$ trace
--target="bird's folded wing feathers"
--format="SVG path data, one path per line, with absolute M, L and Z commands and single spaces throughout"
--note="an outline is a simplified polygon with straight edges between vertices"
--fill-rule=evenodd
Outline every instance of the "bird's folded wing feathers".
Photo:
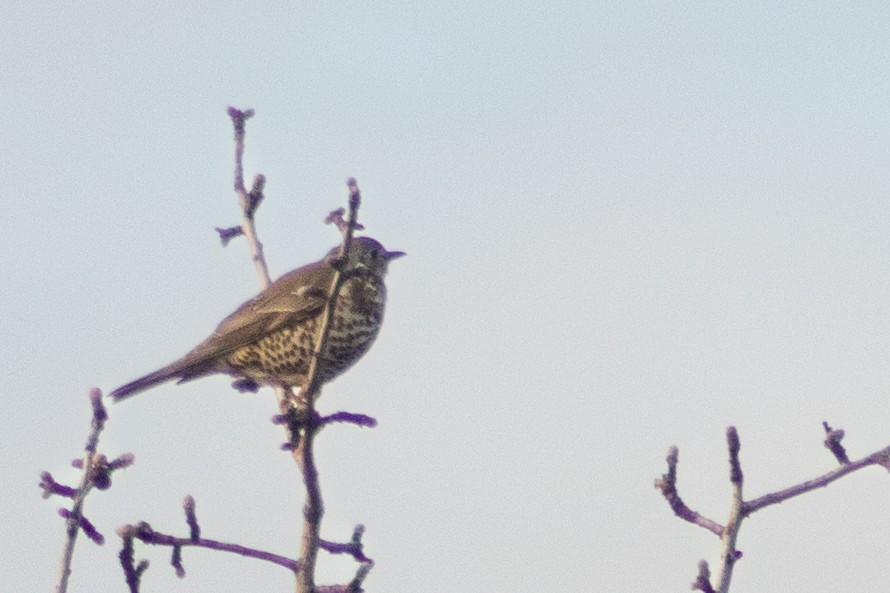
M 324 300 L 318 300 L 319 305 L 314 307 L 303 306 L 292 311 L 276 310 L 259 310 L 249 321 L 242 318 L 228 324 L 224 321 L 211 336 L 187 355 L 183 360 L 184 366 L 189 366 L 230 353 L 272 334 L 277 330 L 290 326 L 295 326 L 306 320 L 320 313 L 324 304 Z
M 281 328 L 298 325 L 302 322 L 321 313 L 326 303 L 326 294 L 323 290 L 310 286 L 298 286 L 286 281 L 294 274 L 290 273 L 281 278 L 264 291 L 252 299 L 242 304 L 237 310 L 222 321 L 212 335 L 186 355 L 180 362 L 183 368 L 197 366 L 255 342 Z M 322 274 L 325 280 L 328 274 Z

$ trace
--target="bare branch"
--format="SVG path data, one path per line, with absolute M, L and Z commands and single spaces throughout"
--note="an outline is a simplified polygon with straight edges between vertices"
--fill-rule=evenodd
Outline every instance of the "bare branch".
M 318 420 L 319 425 L 322 426 L 332 423 L 348 423 L 363 427 L 375 427 L 377 423 L 376 419 L 370 416 L 348 412 L 341 411 L 322 417 Z
M 342 543 L 330 542 L 320 539 L 319 542 L 319 547 L 332 554 L 349 554 L 357 561 L 361 563 L 373 563 L 373 560 L 364 555 L 361 539 L 366 528 L 360 524 L 355 527 L 350 543 Z
M 98 545 L 104 545 L 104 537 L 86 517 L 80 515 L 78 525 L 80 528 L 88 538 Z M 70 519 L 74 516 L 72 512 L 61 507 L 58 512 L 60 516 L 66 519 Z
M 100 545 L 104 543 L 104 537 L 82 513 L 86 497 L 93 488 L 104 490 L 111 486 L 111 474 L 114 470 L 129 466 L 134 460 L 133 454 L 125 454 L 110 463 L 104 455 L 97 453 L 99 437 L 108 416 L 102 400 L 102 392 L 94 387 L 89 393 L 92 409 L 91 431 L 88 437 L 82 458 L 74 461 L 72 465 L 82 470 L 81 481 L 77 489 L 58 484 L 48 472 L 43 473 L 40 485 L 44 492 L 44 498 L 53 494 L 73 498 L 72 509 L 59 509 L 59 514 L 66 519 L 66 541 L 59 567 L 56 586 L 57 593 L 66 593 L 68 585 L 74 549 L 78 533 L 82 530 L 91 540 Z
M 118 556 L 123 569 L 130 593 L 138 593 L 142 575 L 149 566 L 149 562 L 145 560 L 140 561 L 137 566 L 134 560 L 134 548 L 133 541 L 136 528 L 131 525 L 125 525 L 117 530 L 117 534 L 122 538 L 122 548 Z
M 830 450 L 840 464 L 845 464 L 850 462 L 845 449 L 841 443 L 841 441 L 844 437 L 845 433 L 842 429 L 832 429 L 828 423 L 823 420 L 823 427 L 826 433 L 826 437 L 824 442 L 824 446 Z
M 232 120 L 235 133 L 235 146 L 234 189 L 238 197 L 243 216 L 241 232 L 246 238 L 263 288 L 268 287 L 271 283 L 267 264 L 264 257 L 262 245 L 257 238 L 254 217 L 256 210 L 263 198 L 263 190 L 265 183 L 265 177 L 259 174 L 255 177 L 252 189 L 248 192 L 244 184 L 243 171 L 243 158 L 246 120 L 253 116 L 253 110 L 242 111 L 230 106 L 228 113 Z M 231 238 L 239 235 L 232 229 L 217 229 L 225 246 Z
M 42 472 L 39 485 L 44 492 L 42 497 L 45 499 L 53 495 L 61 496 L 74 499 L 78 491 L 77 489 L 61 484 L 55 481 L 54 477 L 48 472 Z
M 107 414 L 101 401 L 101 392 L 94 388 L 90 393 L 90 398 L 93 408 L 92 430 L 88 438 L 83 459 L 83 469 L 81 482 L 74 499 L 74 503 L 67 519 L 66 531 L 67 537 L 58 576 L 56 589 L 57 593 L 63 593 L 67 591 L 68 580 L 70 576 L 74 547 L 82 516 L 84 500 L 91 487 L 92 465 L 98 442 L 99 435 L 104 427 Z
M 708 519 L 703 518 L 689 508 L 680 498 L 676 488 L 678 455 L 677 447 L 671 447 L 667 458 L 668 472 L 655 482 L 655 486 L 660 490 L 676 515 L 682 519 L 705 528 L 721 537 L 721 562 L 715 589 L 710 580 L 710 570 L 703 560 L 699 565 L 699 574 L 691 589 L 707 592 L 728 593 L 734 565 L 743 555 L 736 547 L 736 541 L 743 519 L 764 507 L 783 502 L 793 497 L 828 485 L 846 475 L 870 465 L 879 465 L 890 470 L 890 446 L 879 450 L 859 460 L 851 462 L 840 442 L 845 434 L 843 430 L 831 428 L 826 421 L 822 423 L 826 433 L 825 446 L 830 449 L 841 466 L 817 478 L 747 501 L 743 497 L 743 485 L 744 479 L 739 456 L 741 446 L 737 429 L 731 426 L 726 431 L 732 491 L 730 514 L 725 525 L 720 525 Z
M 320 542 L 319 532 L 323 508 L 317 470 L 313 456 L 313 439 L 319 429 L 330 422 L 349 422 L 362 426 L 372 426 L 377 422 L 372 418 L 356 414 L 340 413 L 321 419 L 315 411 L 314 405 L 321 389 L 323 373 L 321 357 L 317 354 L 324 352 L 339 293 L 346 279 L 336 261 L 330 263 L 336 271 L 327 297 L 326 306 L 320 317 L 314 352 L 306 378 L 298 396 L 294 396 L 291 386 L 279 386 L 276 390 L 281 412 L 276 421 L 285 425 L 288 435 L 288 444 L 284 447 L 290 450 L 302 472 L 306 489 L 306 499 L 303 511 L 304 518 L 297 583 L 298 591 L 315 592 L 314 569 Z M 261 243 L 258 239 L 254 222 L 256 210 L 262 201 L 265 179 L 261 174 L 255 177 L 252 189 L 247 193 L 243 179 L 243 160 L 245 129 L 245 120 L 253 115 L 253 111 L 243 112 L 230 107 L 229 112 L 235 131 L 235 159 L 234 188 L 239 200 L 243 216 L 240 232 L 234 229 L 217 229 L 224 245 L 233 237 L 243 234 L 248 242 L 263 288 L 268 287 L 271 282 Z M 363 228 L 357 221 L 357 212 L 362 198 L 354 177 L 346 181 L 350 190 L 348 217 L 344 221 L 342 209 L 332 212 L 326 221 L 337 225 L 343 237 L 338 263 L 346 263 L 354 230 Z
M 190 494 L 184 498 L 183 505 L 186 516 L 186 521 L 189 527 L 190 531 L 189 537 L 192 541 L 196 541 L 200 539 L 200 527 L 197 520 L 195 510 L 196 504 L 194 499 Z
M 215 229 L 219 235 L 222 246 L 224 247 L 234 238 L 243 235 L 243 230 L 241 226 L 237 226 L 225 228 L 215 227 Z
M 872 465 L 879 465 L 888 469 L 888 460 L 890 460 L 890 445 L 872 453 L 856 461 L 849 462 L 821 476 L 792 486 L 782 490 L 764 495 L 745 503 L 744 513 L 749 515 L 765 507 L 783 502 L 794 497 L 819 488 L 823 488 L 835 481 L 853 472 Z
M 655 487 L 659 489 L 676 515 L 684 520 L 704 528 L 719 536 L 723 535 L 724 527 L 712 520 L 702 516 L 687 506 L 680 496 L 676 487 L 677 477 L 678 451 L 677 446 L 671 446 L 667 457 L 668 473 L 655 481 Z
M 244 206 L 244 211 L 246 215 L 253 219 L 256 210 L 264 198 L 263 190 L 265 185 L 265 176 L 261 174 L 255 175 L 252 187 L 250 191 L 247 195 L 247 200 Z
M 704 559 L 699 562 L 699 571 L 696 580 L 691 584 L 691 589 L 694 590 L 702 591 L 702 593 L 714 593 L 714 590 L 710 582 L 710 572 L 708 564 Z
M 721 537 L 720 569 L 717 579 L 717 592 L 722 593 L 728 592 L 734 566 L 736 561 L 741 557 L 741 553 L 736 550 L 736 540 L 745 515 L 743 511 L 743 475 L 739 459 L 740 441 L 738 433 L 735 427 L 729 426 L 726 432 L 727 442 L 730 459 L 730 481 L 732 485 L 732 502 L 730 510 L 730 514 Z
M 304 518 L 300 555 L 300 568 L 297 574 L 297 591 L 301 593 L 311 593 L 315 592 L 314 572 L 320 537 L 320 523 L 324 512 L 317 470 L 313 455 L 313 441 L 319 425 L 315 421 L 303 429 L 303 436 L 292 453 L 302 471 L 306 490 L 306 499 L 303 510 Z M 340 266 L 335 266 L 335 271 L 324 311 L 321 313 L 314 351 L 316 355 L 311 360 L 305 382 L 300 391 L 299 400 L 305 408 L 301 413 L 316 418 L 314 405 L 322 387 L 323 365 L 320 354 L 325 351 L 333 317 L 340 291 L 346 279 Z M 348 220 L 341 228 L 343 240 L 339 258 L 343 262 L 347 261 L 356 224 L 358 210 L 362 199 L 355 178 L 350 178 L 347 183 L 350 191 Z M 299 426 L 289 422 L 293 439 L 298 437 L 300 432 Z M 292 405 L 281 411 L 286 415 L 292 414 L 296 418 L 294 406 Z
M 292 559 L 283 556 L 237 544 L 202 538 L 178 537 L 154 531 L 148 523 L 142 522 L 136 525 L 127 525 L 121 528 L 118 532 L 125 541 L 128 537 L 138 539 L 144 543 L 151 545 L 166 546 L 173 548 L 173 564 L 178 573 L 184 574 L 181 561 L 181 549 L 189 546 L 217 550 L 266 561 L 283 567 L 293 572 L 297 571 L 298 563 Z

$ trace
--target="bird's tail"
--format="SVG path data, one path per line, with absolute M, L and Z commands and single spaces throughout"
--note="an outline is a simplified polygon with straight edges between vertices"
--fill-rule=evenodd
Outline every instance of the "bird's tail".
M 139 393 L 149 388 L 181 376 L 182 370 L 175 365 L 170 365 L 117 388 L 110 392 L 109 396 L 117 402 Z

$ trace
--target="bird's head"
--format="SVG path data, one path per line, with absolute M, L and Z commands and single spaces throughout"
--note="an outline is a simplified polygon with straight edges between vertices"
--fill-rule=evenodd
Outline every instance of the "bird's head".
M 385 275 L 388 264 L 391 260 L 407 255 L 402 251 L 387 251 L 381 243 L 369 237 L 354 237 L 351 242 L 346 271 L 366 270 L 373 274 Z M 340 250 L 339 246 L 331 250 L 327 257 L 337 258 Z

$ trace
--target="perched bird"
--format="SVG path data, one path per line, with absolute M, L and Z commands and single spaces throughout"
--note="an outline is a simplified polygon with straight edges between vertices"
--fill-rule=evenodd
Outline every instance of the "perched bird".
M 322 315 L 336 271 L 329 261 L 340 253 L 338 247 L 330 251 L 326 258 L 287 273 L 222 321 L 212 335 L 183 357 L 167 366 L 112 391 L 109 395 L 118 401 L 161 383 L 175 379 L 180 383 L 212 374 L 223 373 L 239 378 L 235 385 L 254 389 L 260 384 L 279 386 L 302 385 L 308 372 Z M 367 352 L 377 335 L 383 319 L 386 297 L 384 278 L 390 261 L 406 254 L 398 251 L 388 251 L 377 241 L 368 237 L 357 237 L 352 240 L 348 259 L 342 267 L 346 279 L 339 293 L 334 313 L 330 321 L 328 340 L 320 359 L 323 383 L 332 380 L 350 367 Z

